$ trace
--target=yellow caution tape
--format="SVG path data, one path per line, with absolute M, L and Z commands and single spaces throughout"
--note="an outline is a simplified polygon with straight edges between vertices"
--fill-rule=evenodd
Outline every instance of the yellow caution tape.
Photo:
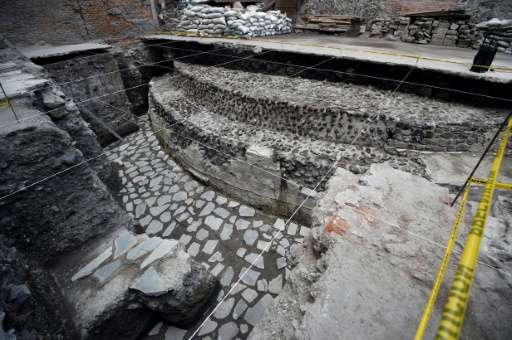
M 506 183 L 496 182 L 496 189 L 505 190 L 512 190 L 512 184 Z M 486 179 L 472 178 L 471 181 L 473 184 L 480 185 L 486 185 L 487 183 Z
M 460 338 L 463 323 L 470 297 L 470 291 L 474 278 L 474 274 L 478 257 L 481 240 L 483 236 L 486 220 L 491 208 L 494 191 L 496 187 L 497 178 L 500 170 L 505 153 L 512 126 L 512 119 L 509 119 L 507 127 L 500 143 L 496 157 L 493 162 L 489 176 L 470 230 L 467 238 L 463 253 L 460 259 L 455 277 L 452 283 L 447 302 L 444 307 L 440 324 L 437 331 L 436 340 L 455 340 Z
M 494 64 L 490 66 L 486 65 L 475 65 L 472 63 L 441 58 L 427 57 L 420 55 L 388 51 L 382 51 L 349 47 L 337 47 L 328 45 L 316 44 L 301 44 L 290 42 L 286 42 L 281 40 L 277 40 L 252 38 L 251 40 L 254 41 L 266 43 L 278 43 L 282 45 L 301 46 L 315 47 L 326 48 L 343 51 L 346 50 L 357 52 L 361 52 L 384 55 L 411 58 L 419 60 L 423 60 L 455 64 L 467 66 L 471 67 L 472 66 L 488 67 L 493 70 L 498 70 L 504 72 L 512 72 L 512 67 L 499 66 Z M 236 39 L 240 39 L 240 36 L 229 36 L 218 34 L 200 35 L 199 33 L 195 33 L 180 31 L 171 31 L 167 32 L 157 32 L 154 34 L 170 35 L 185 36 L 207 38 L 217 38 Z
M 471 185 L 468 185 L 464 191 L 463 198 L 461 204 L 451 231 L 447 246 L 438 272 L 436 277 L 429 297 L 415 335 L 414 340 L 419 340 L 423 339 L 425 333 L 437 299 L 443 281 L 448 267 L 453 249 L 454 246 L 459 233 L 460 227 L 464 217 L 465 207 L 467 203 Z
M 9 99 L 5 98 L 1 100 L 0 101 L 0 108 L 4 108 L 9 106 L 10 104 Z

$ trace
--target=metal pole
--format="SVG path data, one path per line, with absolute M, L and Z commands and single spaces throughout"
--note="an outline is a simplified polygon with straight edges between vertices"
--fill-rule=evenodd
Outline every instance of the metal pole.
M 157 27 L 159 24 L 158 15 L 155 3 L 155 0 L 150 0 L 151 10 L 152 15 L 153 19 L 154 22 Z
M 464 184 L 459 190 L 456 196 L 451 203 L 452 208 L 468 184 L 478 168 L 488 152 L 503 129 L 506 125 L 510 118 L 511 120 L 512 118 L 512 113 L 511 111 L 505 120 L 504 120 L 488 145 L 475 166 L 468 177 L 467 178 Z

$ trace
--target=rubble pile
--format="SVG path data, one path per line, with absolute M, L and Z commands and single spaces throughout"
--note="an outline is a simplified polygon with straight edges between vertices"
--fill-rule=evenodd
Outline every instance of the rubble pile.
M 496 41 L 498 46 L 498 51 L 510 54 L 512 54 L 512 19 L 506 20 L 500 20 L 495 18 L 488 21 L 480 23 L 476 26 L 483 33 L 485 37 Z
M 394 18 L 380 18 L 373 21 L 370 27 L 370 37 L 395 37 L 405 42 L 421 44 L 430 44 L 446 46 L 469 47 L 477 48 L 480 46 L 482 37 L 475 24 L 470 22 L 469 19 L 460 20 L 448 17 L 415 17 L 411 18 L 407 17 L 398 17 Z
M 260 11 L 258 6 L 250 6 L 244 8 L 215 7 L 207 5 L 190 5 L 185 8 L 176 29 L 192 34 L 203 35 L 232 35 L 250 38 L 253 37 L 291 33 L 291 19 L 279 11 L 270 11 L 266 12 Z
M 398 17 L 394 18 L 378 18 L 374 19 L 370 26 L 370 37 L 394 37 L 399 38 L 407 32 L 407 29 L 410 22 L 410 18 L 406 17 Z

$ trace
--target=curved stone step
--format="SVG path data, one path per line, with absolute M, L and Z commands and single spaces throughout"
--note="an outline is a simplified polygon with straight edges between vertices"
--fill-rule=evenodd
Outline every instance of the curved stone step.
M 391 155 L 379 149 L 371 147 L 352 146 L 325 140 L 306 137 L 298 138 L 296 134 L 286 131 L 278 133 L 274 130 L 245 122 L 229 119 L 229 112 L 213 112 L 195 103 L 196 98 L 186 89 L 177 88 L 182 84 L 180 75 L 172 75 L 152 80 L 150 91 L 150 107 L 149 114 L 153 129 L 157 134 L 165 149 L 188 170 L 221 190 L 243 201 L 278 214 L 288 215 L 311 193 L 311 189 L 325 177 L 329 178 L 332 165 L 339 158 L 339 166 L 348 167 L 357 172 L 361 172 L 368 168 L 370 164 L 387 161 L 399 167 L 415 173 L 423 174 L 423 167 L 413 159 Z M 314 198 L 308 202 L 300 217 L 308 219 L 315 202 Z M 318 189 L 323 190 L 327 182 L 323 182 Z
M 298 136 L 338 143 L 352 143 L 361 130 L 365 127 L 365 132 L 355 140 L 355 144 L 370 146 L 381 145 L 418 150 L 437 151 L 465 151 L 484 144 L 505 116 L 506 112 L 441 101 L 410 94 L 396 93 L 367 86 L 276 76 L 175 62 L 176 82 L 195 102 L 230 119 L 279 132 L 289 132 Z

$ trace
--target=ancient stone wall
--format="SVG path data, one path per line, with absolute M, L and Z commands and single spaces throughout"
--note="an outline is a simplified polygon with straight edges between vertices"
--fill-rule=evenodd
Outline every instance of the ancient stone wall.
M 149 1 L 143 0 L 107 0 L 103 1 L 95 0 L 17 0 L 15 1 L 1 1 L 0 22 L 0 30 L 8 40 L 21 45 L 29 45 L 42 43 L 61 44 L 100 38 L 119 37 L 140 32 L 153 26 L 149 6 Z
M 353 0 L 329 0 L 325 1 L 317 0 L 305 0 L 301 7 L 301 13 L 308 14 L 341 14 L 356 15 L 366 17 L 374 17 L 386 15 L 396 15 L 419 12 L 425 12 L 447 10 L 462 8 L 469 10 L 474 14 L 476 20 L 486 20 L 494 17 L 503 18 L 512 18 L 512 2 L 508 0 L 365 0 L 361 1 Z
M 112 134 L 112 129 L 122 136 L 129 132 L 136 131 L 138 127 L 132 113 L 132 105 L 125 91 L 122 74 L 131 71 L 127 69 L 120 69 L 114 57 L 110 54 L 101 53 L 86 58 L 72 57 L 61 62 L 44 65 L 50 75 L 61 87 L 64 93 L 75 101 L 81 112 L 82 117 L 90 124 L 97 137 L 100 144 L 105 145 L 118 139 Z M 137 87 L 144 87 L 138 83 Z M 96 99 L 89 98 L 101 97 Z

